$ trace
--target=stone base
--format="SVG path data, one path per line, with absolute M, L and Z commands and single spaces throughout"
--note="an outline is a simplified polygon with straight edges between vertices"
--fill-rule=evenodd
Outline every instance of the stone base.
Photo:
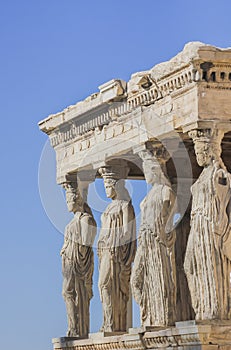
M 99 333 L 90 334 L 88 339 L 70 338 L 66 337 L 53 339 L 53 344 L 54 350 L 123 350 L 127 349 L 142 350 L 150 349 L 183 350 L 231 350 L 231 322 L 209 322 L 197 323 L 194 321 L 188 321 L 186 322 L 177 322 L 175 327 L 170 327 L 162 329 L 154 327 L 145 329 L 139 328 L 130 329 L 128 333 L 124 334 L 106 333 L 101 332 Z

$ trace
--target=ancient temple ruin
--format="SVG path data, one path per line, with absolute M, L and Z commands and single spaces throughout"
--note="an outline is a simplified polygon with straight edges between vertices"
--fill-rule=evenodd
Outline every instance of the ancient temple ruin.
M 231 349 L 231 174 L 231 49 L 221 49 L 198 42 L 186 44 L 182 52 L 167 62 L 161 63 L 146 71 L 133 74 L 128 82 L 116 78 L 98 87 L 99 91 L 80 102 L 42 120 L 39 124 L 40 129 L 47 134 L 56 153 L 57 169 L 57 183 L 66 190 L 68 210 L 74 212 L 74 218 L 66 228 L 64 245 L 62 251 L 64 285 L 63 294 L 67 309 L 68 323 L 68 335 L 53 340 L 54 349 L 80 350 L 107 349 L 219 349 L 226 350 Z M 103 214 L 98 249 L 100 273 L 98 282 L 104 317 L 102 328 L 98 334 L 89 334 L 89 305 L 92 295 L 93 252 L 91 247 L 95 238 L 96 226 L 91 210 L 87 203 L 88 185 L 100 177 L 104 179 L 106 194 L 112 201 Z M 124 179 L 145 179 L 152 187 L 141 204 L 141 224 L 137 227 L 131 199 L 125 185 Z M 140 309 L 140 328 L 133 328 L 129 320 L 129 309 L 128 302 L 130 290 Z

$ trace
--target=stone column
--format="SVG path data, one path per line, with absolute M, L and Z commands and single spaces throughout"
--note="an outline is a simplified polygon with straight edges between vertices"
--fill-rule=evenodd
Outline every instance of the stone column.
M 143 161 L 143 168 L 146 181 L 153 186 L 141 204 L 141 224 L 139 234 L 139 243 L 137 252 L 134 263 L 131 280 L 133 295 L 137 303 L 140 305 L 142 326 L 160 326 L 173 325 L 176 319 L 176 282 L 175 259 L 175 239 L 176 237 L 173 222 L 175 199 L 175 195 L 173 191 L 169 180 L 166 174 L 166 161 L 170 158 L 163 146 L 159 145 L 151 150 L 146 150 L 139 153 Z
M 96 224 L 89 207 L 83 200 L 77 185 L 77 181 L 72 179 L 73 180 L 63 184 L 66 191 L 66 198 L 68 210 L 74 214 L 74 217 L 66 227 L 65 232 L 64 243 L 61 251 L 62 261 L 63 285 L 62 293 L 66 304 L 68 327 L 67 336 L 73 337 L 87 337 L 89 332 L 89 307 L 90 301 L 93 295 L 92 290 L 92 278 L 94 266 L 94 260 L 92 247 L 96 233 Z
M 231 251 L 230 247 L 231 237 L 230 217 L 231 177 L 226 168 L 221 158 L 221 143 L 224 132 L 215 128 L 209 128 L 207 129 L 197 129 L 189 132 L 189 136 L 193 139 L 196 156 L 199 166 L 203 167 L 203 171 L 195 183 L 191 187 L 192 196 L 191 227 L 185 256 L 184 267 L 187 278 L 193 306 L 197 320 L 210 320 L 214 319 L 225 320 L 230 319 L 230 305 L 231 297 L 230 293 Z
M 136 233 L 135 216 L 134 211 L 129 194 L 125 187 L 125 182 L 124 180 L 127 176 L 129 169 L 126 162 L 120 161 L 115 164 L 101 168 L 99 171 L 103 178 L 107 197 L 113 199 L 106 209 L 101 218 L 102 224 L 98 244 L 99 268 L 99 290 L 103 308 L 103 320 L 102 331 L 109 332 L 127 331 L 127 305 L 129 298 L 129 288 L 131 269 L 131 265 L 134 259 L 136 248 Z

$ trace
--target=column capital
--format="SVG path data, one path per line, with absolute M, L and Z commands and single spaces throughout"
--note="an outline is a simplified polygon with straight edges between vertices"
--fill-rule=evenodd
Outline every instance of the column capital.
M 101 176 L 105 179 L 112 179 L 117 180 L 122 179 L 126 179 L 128 175 L 130 169 L 126 160 L 122 159 L 118 159 L 110 162 L 107 162 L 105 166 L 101 167 L 98 171 Z
M 146 145 L 146 149 L 141 150 L 139 153 L 140 158 L 144 161 L 150 158 L 150 157 L 155 160 L 158 163 L 161 165 L 165 165 L 168 160 L 170 159 L 170 155 L 164 146 L 164 145 L 159 142 L 151 142 L 153 143 L 149 143 Z
M 210 128 L 199 128 L 191 130 L 188 133 L 189 137 L 192 138 L 194 143 L 198 141 L 199 142 L 215 142 L 220 143 L 224 135 L 224 130 L 216 128 L 217 127 L 212 127 Z

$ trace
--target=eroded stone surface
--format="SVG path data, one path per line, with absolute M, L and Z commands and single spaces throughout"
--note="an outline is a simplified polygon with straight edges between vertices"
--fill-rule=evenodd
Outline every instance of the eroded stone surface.
M 74 217 L 66 227 L 65 231 L 64 242 L 62 249 L 60 253 L 62 257 L 63 286 L 62 293 L 66 304 L 68 327 L 67 336 L 72 337 L 76 336 L 87 337 L 89 332 L 89 307 L 90 301 L 93 295 L 92 290 L 92 279 L 94 267 L 94 260 L 92 247 L 96 233 L 96 224 L 93 218 L 90 208 L 84 203 L 79 191 L 76 183 L 69 183 L 65 185 L 68 210 L 74 213 Z
M 129 298 L 129 286 L 131 270 L 131 265 L 134 259 L 136 248 L 136 227 L 134 210 L 131 203 L 131 199 L 125 185 L 124 179 L 128 175 L 129 168 L 122 163 L 122 169 L 121 164 L 99 169 L 104 179 L 104 184 L 107 196 L 113 200 L 106 209 L 101 218 L 102 225 L 98 242 L 99 270 L 99 280 L 98 284 L 103 308 L 103 321 L 102 330 L 106 332 L 127 331 L 127 305 Z
M 139 234 L 139 244 L 133 267 L 132 276 L 132 285 L 133 295 L 136 301 L 140 305 L 141 321 L 143 326 L 163 326 L 175 324 L 176 316 L 176 278 L 175 255 L 175 231 L 173 227 L 173 223 L 175 199 L 175 195 L 172 189 L 171 184 L 164 171 L 166 158 L 163 146 L 158 158 L 156 152 L 162 147 L 157 147 L 152 153 L 148 150 L 140 152 L 140 155 L 143 160 L 143 169 L 147 183 L 151 184 L 152 188 L 144 199 L 141 204 L 141 222 Z
M 231 213 L 230 209 L 231 201 L 231 176 L 227 171 L 221 158 L 221 140 L 223 136 L 222 130 L 212 129 L 190 131 L 190 135 L 193 139 L 195 146 L 195 151 L 198 164 L 204 168 L 200 176 L 191 188 L 192 194 L 191 229 L 188 241 L 184 265 L 187 277 L 193 305 L 197 320 L 205 320 L 218 319 L 223 320 L 230 319 L 230 306 L 231 294 L 230 284 L 231 262 L 230 242 L 231 238 L 230 219 Z

